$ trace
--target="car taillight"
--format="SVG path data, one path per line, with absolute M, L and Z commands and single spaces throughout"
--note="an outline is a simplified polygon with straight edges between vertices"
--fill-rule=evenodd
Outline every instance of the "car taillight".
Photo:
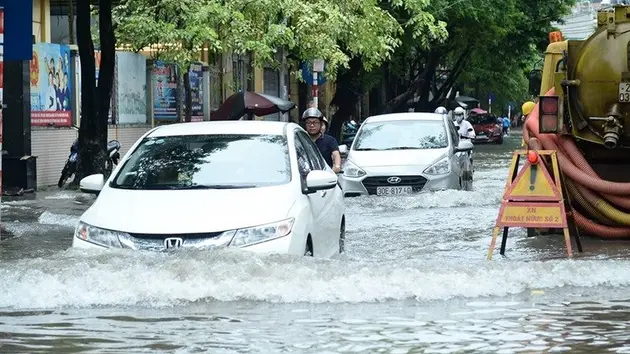
M 559 96 L 540 96 L 539 105 L 539 124 L 541 133 L 557 133 L 559 129 L 558 125 L 559 105 Z

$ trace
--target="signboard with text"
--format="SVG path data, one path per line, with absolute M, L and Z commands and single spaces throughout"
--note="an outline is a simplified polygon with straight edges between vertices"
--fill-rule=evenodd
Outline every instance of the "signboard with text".
M 30 63 L 31 107 L 31 126 L 72 126 L 72 87 L 70 63 L 70 47 L 65 45 L 46 43 L 38 43 L 33 46 L 32 59 Z
M 178 119 L 176 99 L 177 91 L 177 71 L 175 65 L 160 61 L 156 61 L 154 64 L 152 81 L 153 85 L 153 101 L 154 119 L 157 121 L 163 120 L 170 121 L 175 121 Z

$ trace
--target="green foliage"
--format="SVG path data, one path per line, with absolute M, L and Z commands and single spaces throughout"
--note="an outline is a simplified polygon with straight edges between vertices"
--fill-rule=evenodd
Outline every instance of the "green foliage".
M 489 91 L 495 93 L 497 104 L 505 108 L 507 100 L 519 102 L 529 99 L 527 75 L 547 45 L 548 33 L 553 30 L 552 22 L 557 20 L 569 12 L 574 0 L 539 0 L 523 1 L 511 0 L 502 1 L 503 6 L 495 9 L 487 8 L 487 18 L 491 30 L 483 32 L 483 36 L 479 37 L 466 70 L 462 75 L 460 81 L 467 89 L 468 94 L 475 92 L 477 87 L 481 88 L 478 99 L 483 102 L 487 99 Z
M 155 50 L 155 58 L 177 63 L 183 68 L 194 62 L 198 61 L 204 45 L 208 44 L 211 49 L 220 50 L 221 46 L 216 29 L 219 22 L 227 20 L 226 10 L 215 2 L 202 2 L 194 0 L 124 0 L 113 9 L 113 18 L 118 42 L 134 51 L 139 51 L 145 48 L 150 47 Z
M 113 13 L 118 42 L 127 44 L 132 50 L 138 51 L 149 46 L 156 48 L 157 57 L 184 65 L 199 58 L 200 51 L 204 43 L 210 43 L 210 50 L 217 52 L 253 53 L 258 64 L 275 63 L 277 49 L 284 48 L 298 60 L 324 59 L 327 63 L 327 76 L 334 78 L 338 69 L 348 66 L 350 59 L 360 57 L 365 69 L 371 69 L 390 59 L 393 52 L 401 43 L 401 36 L 405 30 L 409 31 L 413 39 L 426 44 L 446 38 L 445 23 L 437 21 L 432 15 L 424 11 L 428 4 L 428 0 L 312 0 L 223 0 L 123 0 Z M 402 22 L 391 15 L 389 8 L 408 14 L 406 20 Z
M 429 102 L 428 96 L 432 93 L 434 100 L 442 98 L 455 85 L 465 87 L 467 92 L 494 92 L 498 99 L 506 101 L 523 99 L 527 94 L 527 83 L 525 76 L 532 64 L 546 44 L 548 32 L 552 30 L 551 23 L 558 20 L 570 10 L 574 0 L 534 0 L 530 1 L 512 0 L 432 0 L 423 10 L 431 14 L 433 19 L 439 23 L 445 23 L 448 34 L 446 40 L 430 38 L 429 42 L 416 39 L 413 32 L 407 30 L 400 45 L 388 65 L 388 71 L 398 79 L 398 86 L 407 90 L 409 96 L 419 94 L 422 102 Z M 391 9 L 402 24 L 411 17 L 407 14 Z M 426 83 L 433 83 L 431 89 L 426 90 Z M 397 107 L 405 111 L 407 107 Z M 440 71 L 446 73 L 440 77 Z

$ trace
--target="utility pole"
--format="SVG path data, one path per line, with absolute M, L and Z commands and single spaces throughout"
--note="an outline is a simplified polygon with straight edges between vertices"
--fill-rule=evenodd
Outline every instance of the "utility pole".
M 312 93 L 314 105 L 315 108 L 319 109 L 318 100 L 319 93 L 318 88 L 318 73 L 324 71 L 324 60 L 318 59 L 317 59 L 313 61 L 313 78 Z

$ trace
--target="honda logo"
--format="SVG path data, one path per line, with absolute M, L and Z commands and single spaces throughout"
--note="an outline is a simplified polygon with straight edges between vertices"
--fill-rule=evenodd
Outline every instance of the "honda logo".
M 392 176 L 394 177 L 389 177 L 387 180 L 388 183 L 393 184 L 397 184 L 401 182 L 401 178 L 400 177 Z
M 164 247 L 167 249 L 180 248 L 183 244 L 183 239 L 181 238 L 166 238 L 164 241 Z

